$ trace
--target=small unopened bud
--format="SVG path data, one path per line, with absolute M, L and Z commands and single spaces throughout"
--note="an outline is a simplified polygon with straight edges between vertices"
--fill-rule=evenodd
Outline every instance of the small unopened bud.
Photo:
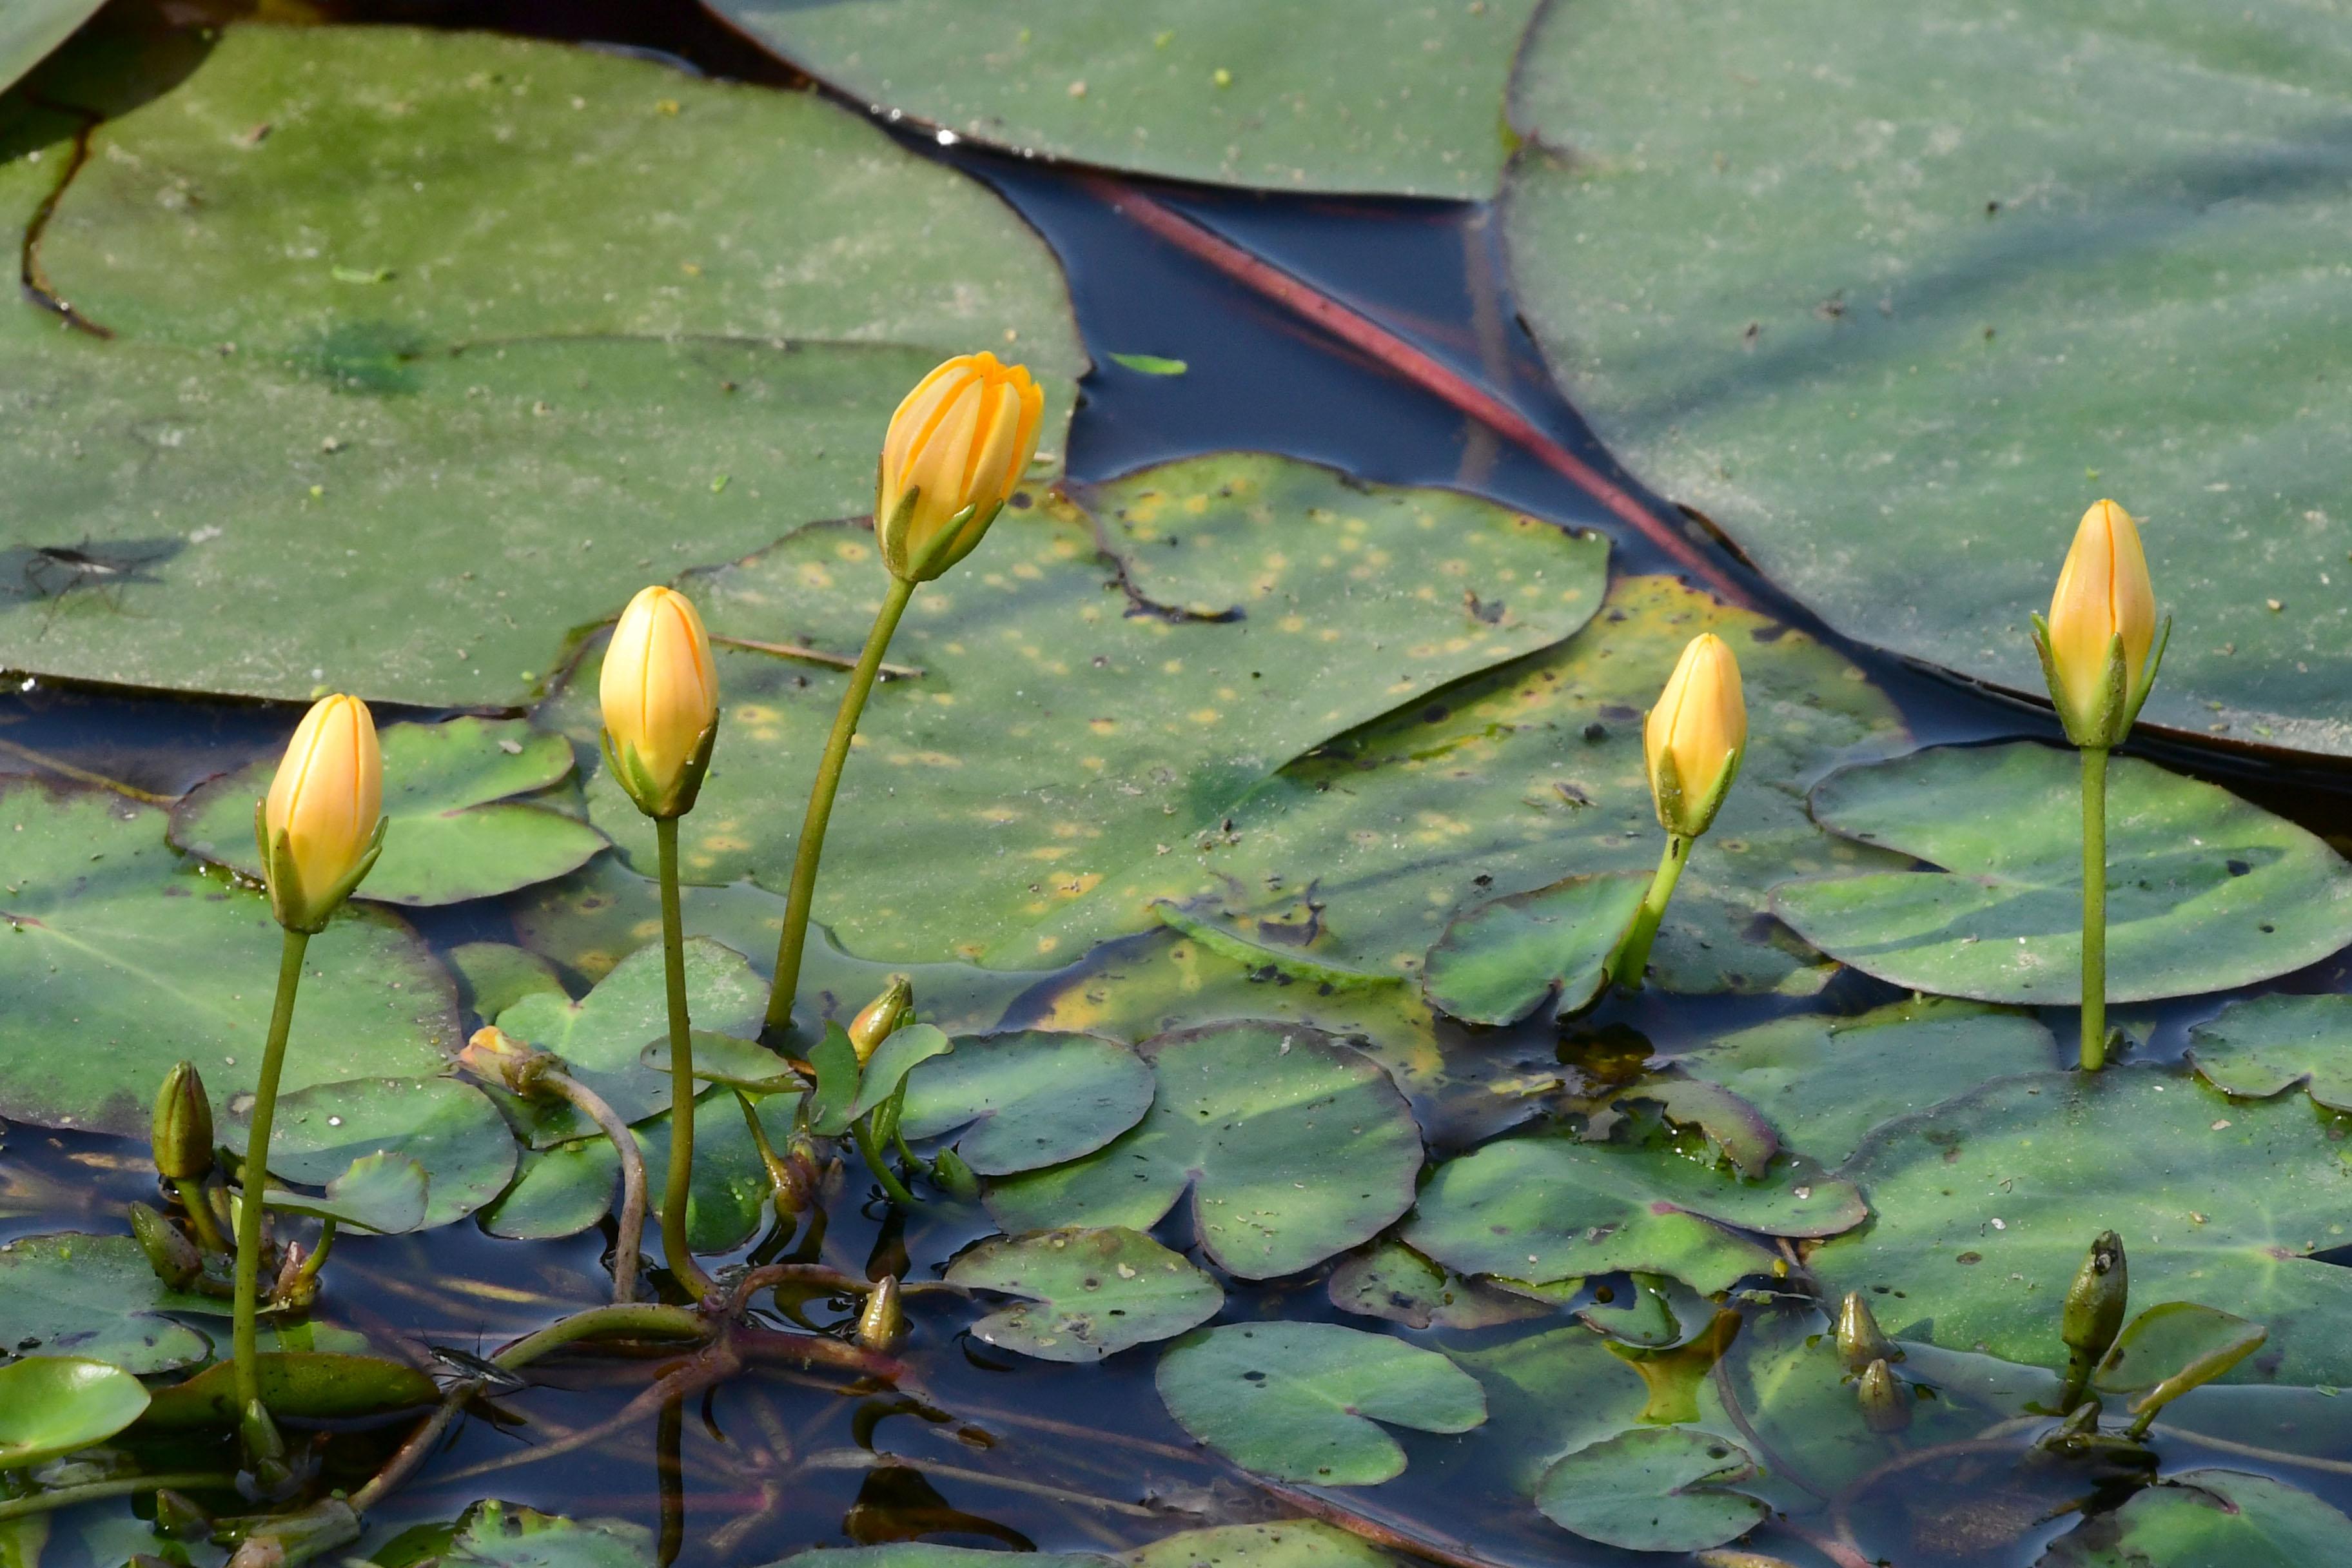
M 166 1488 L 157 1490 L 154 1499 L 155 1510 L 152 1529 L 169 1541 L 193 1541 L 207 1539 L 215 1527 L 211 1516 L 184 1493 Z
M 246 1405 L 240 1421 L 240 1435 L 248 1466 L 258 1474 L 264 1466 L 273 1466 L 283 1471 L 287 1448 L 277 1426 L 260 1399 L 257 1397 Z
M 979 1179 L 953 1148 L 941 1150 L 933 1162 L 933 1174 L 940 1187 L 951 1197 L 967 1202 L 976 1199 L 980 1193 Z
M 856 1016 L 846 1030 L 861 1067 L 868 1062 L 884 1039 L 913 1018 L 913 995 L 910 979 L 904 975 L 895 975 L 886 989 Z
M 1835 1331 L 1835 1342 L 1842 1364 L 1849 1373 L 1860 1373 L 1874 1361 L 1893 1362 L 1902 1359 L 1902 1352 L 1884 1335 L 1862 1292 L 1849 1292 L 1841 1302 Z
M 458 1054 L 461 1066 L 478 1078 L 527 1098 L 537 1090 L 539 1078 L 551 1060 L 549 1053 L 517 1041 L 494 1026 L 486 1026 L 476 1032 Z
M 1905 1431 L 1911 1424 L 1913 1397 L 1885 1360 L 1874 1360 L 1864 1370 L 1856 1384 L 1857 1395 L 1866 1426 L 1879 1436 L 1891 1436 Z
M 2120 1236 L 2111 1230 L 2099 1233 L 2066 1295 L 2062 1321 L 2063 1342 L 2075 1355 L 2095 1362 L 2105 1353 L 2122 1327 L 2126 1309 L 2128 1288 L 2126 1259 Z
M 194 1064 L 183 1059 L 166 1075 L 154 1105 L 152 1124 L 153 1159 L 160 1174 L 171 1181 L 197 1181 L 207 1175 L 213 1167 L 214 1121 L 208 1097 Z
M 128 1211 L 135 1237 L 157 1277 L 169 1287 L 179 1290 L 192 1284 L 202 1273 L 202 1256 L 195 1245 L 152 1205 L 133 1202 Z
M 896 1276 L 887 1276 L 873 1284 L 860 1313 L 856 1329 L 857 1342 L 867 1350 L 884 1353 L 894 1348 L 905 1335 L 906 1323 L 900 1303 L 900 1285 Z

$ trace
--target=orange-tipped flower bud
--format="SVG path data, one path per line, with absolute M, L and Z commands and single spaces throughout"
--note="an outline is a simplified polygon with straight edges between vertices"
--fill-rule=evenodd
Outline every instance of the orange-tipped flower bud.
M 317 931 L 364 876 L 382 845 L 383 763 L 375 728 L 367 704 L 353 697 L 335 694 L 317 701 L 297 727 L 259 813 L 257 833 L 275 913 L 291 930 Z
M 1643 734 L 1645 760 L 1659 821 L 1669 833 L 1694 838 L 1707 830 L 1737 773 L 1747 739 L 1747 718 L 1739 668 L 1728 646 L 1712 633 L 1703 633 L 1688 642 L 1658 701 L 1647 717 Z
M 913 1017 L 913 998 L 910 980 L 905 975 L 893 976 L 886 989 L 856 1016 L 846 1031 L 861 1066 L 869 1061 L 884 1039 Z
M 1002 364 L 988 352 L 950 359 L 929 374 L 900 404 L 890 423 L 882 456 L 875 516 L 877 539 L 887 571 L 902 580 L 925 581 L 938 577 L 971 552 L 1017 486 L 1036 449 L 1044 395 L 1024 366 Z M 941 535 L 952 529 L 953 540 L 940 544 Z
M 641 810 L 655 817 L 677 816 L 690 809 L 708 765 L 718 714 L 718 683 L 707 631 L 688 599 L 658 584 L 637 593 L 618 620 L 602 666 L 600 690 L 606 746 L 617 779 Z
M 2150 578 L 2137 525 L 2128 512 L 2112 500 L 2101 500 L 2084 512 L 2057 582 L 2046 626 L 2046 674 L 2053 699 L 2070 734 L 2080 744 L 2112 744 L 2123 738 L 2145 695 L 2149 655 L 2157 637 L 2157 616 Z M 2123 664 L 2119 691 L 2110 670 L 2111 649 L 2119 639 Z

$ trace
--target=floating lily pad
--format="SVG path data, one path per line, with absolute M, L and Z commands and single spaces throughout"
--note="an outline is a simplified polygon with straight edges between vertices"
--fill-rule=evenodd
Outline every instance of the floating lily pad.
M 417 1160 L 386 1150 L 356 1157 L 344 1171 L 326 1183 L 323 1197 L 268 1188 L 264 1201 L 268 1209 L 310 1215 L 380 1234 L 402 1234 L 424 1228 L 429 1214 L 429 1174 Z
M 1402 1239 L 1433 1259 L 1465 1272 L 1542 1282 L 1621 1270 L 1670 1275 L 1707 1294 L 1727 1289 L 1744 1274 L 1775 1272 L 1778 1254 L 1738 1231 L 1791 1237 L 1829 1237 L 1859 1225 L 1868 1213 L 1853 1184 L 1802 1167 L 1782 1167 L 1764 1182 L 1750 1182 L 1656 1144 L 1586 1144 L 1560 1133 L 1507 1139 L 1437 1167 Z
M 1467 1431 L 1486 1420 L 1486 1399 L 1478 1382 L 1441 1354 L 1391 1338 L 1328 1323 L 1234 1324 L 1199 1332 L 1168 1351 L 1155 1376 L 1162 1400 L 1185 1431 L 1245 1468 L 1280 1479 L 1327 1485 L 1374 1485 L 1401 1474 L 1407 1465 L 1403 1450 L 1375 1421 L 1443 1434 Z
M 656 1560 L 654 1534 L 643 1526 L 623 1520 L 576 1521 L 495 1499 L 472 1503 L 454 1523 L 418 1525 L 402 1532 L 371 1554 L 369 1561 L 382 1568 L 651 1568 Z
M 1434 1007 L 1466 1022 L 1489 1025 L 1513 1024 L 1549 999 L 1559 1016 L 1571 1015 L 1587 1005 L 1607 984 L 1607 967 L 1648 887 L 1649 878 L 1636 870 L 1571 878 L 1556 885 L 1481 905 L 1456 916 L 1428 955 L 1423 976 L 1423 991 Z
M 487 1022 L 530 994 L 545 993 L 566 996 L 562 978 L 547 959 L 524 948 L 507 943 L 486 941 L 458 944 L 442 956 L 458 981 L 466 1007 Z
M 1558 640 L 1591 616 L 1605 584 L 1607 543 L 1455 491 L 1363 486 L 1327 468 L 1275 456 L 1226 454 L 1165 464 L 1059 500 L 1034 490 L 1016 497 L 971 560 L 915 596 L 889 658 L 923 671 L 875 690 L 833 816 L 814 913 L 847 949 L 878 958 L 1032 967 L 1076 957 L 1097 933 L 1034 934 L 1098 884 L 1211 832 L 1247 790 L 1297 754 L 1404 701 Z M 715 656 L 728 706 L 698 807 L 680 824 L 681 867 L 690 880 L 787 886 L 813 758 L 833 721 L 846 673 L 722 644 Z M 856 648 L 887 583 L 866 530 L 845 523 L 804 528 L 749 561 L 685 582 L 715 635 Z M 591 816 L 641 870 L 654 866 L 651 826 L 600 768 L 588 785 Z M 593 680 L 575 679 L 544 717 L 585 744 L 599 724 Z
M 101 0 L 13 0 L 5 12 L 0 12 L 0 89 L 7 89 L 52 52 L 100 7 Z
M 2338 1111 L 2352 1111 L 2352 996 L 2280 994 L 2233 1002 L 2210 1021 L 2191 1027 L 2189 1057 L 2202 1078 L 2231 1096 L 2268 1099 L 2298 1087 L 2305 1089 L 2315 1103 Z
M 1793 874 L 1899 868 L 1897 858 L 1823 834 L 1801 810 L 1802 790 L 1835 763 L 1895 748 L 1905 737 L 1895 709 L 1852 662 L 1796 630 L 1721 605 L 1665 577 L 1632 577 L 1613 583 L 1600 619 L 1554 648 L 1407 706 L 1289 765 L 1219 819 L 1218 829 L 1110 877 L 1045 931 L 1065 933 L 1064 950 L 1112 928 L 1139 929 L 1161 898 L 1235 916 L 1276 913 L 1308 900 L 1314 914 L 1290 933 L 1302 957 L 1410 975 L 1461 911 L 1575 874 L 1653 870 L 1663 845 L 1642 759 L 1641 722 L 1690 637 L 1711 630 L 1729 642 L 1740 661 L 1753 728 L 1740 779 L 1680 882 L 1652 957 L 1651 980 L 1678 991 L 1811 994 L 1828 978 L 1829 963 L 1767 914 L 1768 889 Z
M 2056 1047 L 2048 1030 L 2031 1017 L 1962 1001 L 1927 998 L 1891 1005 L 1849 1019 L 1805 1014 L 1736 1031 L 1673 1059 L 1681 1071 L 1734 1090 L 1763 1110 L 1790 1148 L 1832 1168 L 1845 1163 L 1872 1127 L 1972 1090 L 1990 1079 L 2056 1068 Z
M 1126 1045 L 1089 1034 L 1024 1031 L 1000 1036 L 961 1038 L 952 1055 L 927 1061 L 909 1075 L 901 1127 L 910 1140 L 956 1134 L 952 1144 L 968 1167 L 981 1175 L 1000 1175 L 1055 1164 L 1092 1152 L 1135 1124 L 1147 1112 L 1154 1094 L 1152 1070 Z
M 855 98 L 951 133 L 1023 152 L 1183 180 L 1267 187 L 1476 199 L 1493 195 L 1508 146 L 1503 128 L 1505 89 L 1535 0 L 1492 0 L 1478 6 L 1397 7 L 1370 0 L 1294 0 L 1276 14 L 1249 0 L 1007 0 L 978 11 L 948 0 L 887 0 L 854 5 L 802 5 L 786 0 L 713 0 L 721 15 L 797 65 Z
M 412 1365 L 378 1357 L 331 1352 L 264 1352 L 257 1362 L 263 1398 L 275 1415 L 307 1419 L 350 1419 L 435 1404 L 441 1393 L 432 1378 Z M 235 1426 L 238 1418 L 234 1363 L 222 1362 L 181 1384 L 158 1390 L 143 1421 L 146 1426 L 160 1431 Z
M 393 723 L 380 731 L 384 763 L 386 831 L 383 852 L 354 896 L 392 904 L 432 906 L 497 896 L 571 872 L 605 847 L 603 836 L 583 821 L 541 804 L 512 799 L 550 789 L 572 774 L 572 751 L 563 737 L 533 731 L 526 721 L 462 717 L 436 724 Z M 173 809 L 170 838 L 176 847 L 258 880 L 261 873 L 254 831 L 254 805 L 266 795 L 278 763 L 271 756 L 200 785 Z
M 1223 1303 L 1223 1292 L 1211 1277 L 1178 1255 L 1132 1229 L 1114 1228 L 1051 1231 L 986 1242 L 959 1258 L 945 1277 L 950 1283 L 1027 1299 L 982 1318 L 971 1330 L 982 1342 L 1047 1361 L 1090 1363 L 1129 1347 L 1181 1335 L 1215 1315 Z
M 7 871 L 0 879 L 0 986 L 11 1000 L 0 1017 L 0 1113 L 15 1121 L 144 1135 L 157 1086 L 179 1059 L 196 1061 L 217 1104 L 254 1088 L 268 1024 L 282 941 L 264 896 L 191 871 L 163 841 L 164 812 L 105 792 L 58 790 L 23 779 L 0 782 L 0 836 L 8 847 Z M 457 1004 L 448 979 L 411 931 L 388 915 L 354 910 L 311 941 L 282 1080 L 288 1089 L 372 1072 L 437 1073 L 454 1045 Z
M 1292 1520 L 1273 1523 L 1233 1525 L 1181 1532 L 1128 1552 L 1121 1560 L 1134 1568 L 1395 1568 L 1397 1560 L 1370 1547 L 1360 1538 L 1318 1521 Z
M 866 1547 L 811 1549 L 783 1560 L 791 1568 L 1002 1568 L 1003 1552 L 916 1542 L 899 1542 Z M 1088 1555 L 1023 1553 L 1025 1559 L 1019 1568 L 1110 1568 L 1113 1560 Z
M 319 685 L 422 705 L 517 706 L 543 690 L 578 630 L 613 615 L 642 584 L 761 548 L 797 522 L 866 512 L 882 431 L 906 389 L 945 355 L 986 347 L 1024 358 L 1046 386 L 1045 448 L 1055 453 L 1084 360 L 1054 257 L 1034 231 L 986 189 L 817 95 L 718 82 L 609 53 L 466 33 L 231 26 L 175 86 L 107 119 L 42 237 L 39 262 L 56 292 L 116 340 L 61 331 L 48 312 L 17 308 L 0 321 L 11 510 L 0 531 L 0 662 L 47 675 L 299 700 Z M 74 120 L 58 115 L 26 177 L 0 181 L 0 220 L 18 233 L 68 154 Z M 115 569 L 101 589 L 79 573 L 21 572 L 41 547 L 75 546 Z
M 2182 1472 L 2135 1493 L 2116 1513 L 2093 1518 L 2058 1540 L 2039 1561 L 2042 1568 L 2305 1568 L 2339 1559 L 2352 1531 L 2352 1519 L 2313 1494 L 2273 1478 L 2224 1469 L 2206 1468 Z
M 749 1039 L 698 1028 L 691 1030 L 691 1073 L 698 1083 L 719 1084 L 764 1092 L 801 1089 L 803 1079 L 781 1055 Z M 670 1045 L 666 1037 L 652 1042 L 640 1053 L 643 1065 L 656 1073 L 668 1073 L 671 1063 Z
M 997 1181 L 987 1191 L 989 1211 L 1008 1232 L 1086 1224 L 1149 1229 L 1191 1189 L 1193 1220 L 1202 1247 L 1223 1267 L 1244 1279 L 1267 1279 L 1296 1272 L 1372 1237 L 1410 1207 L 1423 1155 L 1419 1131 L 1408 1106 L 1382 1069 L 1361 1054 L 1307 1028 L 1241 1022 L 1162 1036 L 1140 1048 L 1157 1076 L 1157 1097 L 1142 1122 L 1097 1152 L 1066 1165 Z
M 2144 1068 L 2111 1068 L 2098 1075 L 2040 1074 L 2004 1079 L 1929 1112 L 1892 1122 L 1871 1135 L 1845 1171 L 1865 1192 L 1876 1218 L 1866 1230 L 1828 1241 L 1809 1260 L 1827 1296 L 1888 1287 L 1870 1298 L 1888 1332 L 2042 1366 L 2063 1364 L 2057 1309 L 2093 1236 L 2111 1227 L 2124 1239 L 2135 1301 L 2193 1300 L 2269 1326 L 2271 1342 L 2249 1366 L 2276 1382 L 2352 1383 L 2352 1352 L 2339 1329 L 2352 1307 L 2352 1273 L 2308 1256 L 2344 1242 L 2352 1180 L 2332 1118 L 2299 1099 L 2233 1102 L 2189 1078 Z
M 1834 774 L 1812 791 L 1813 816 L 1831 830 L 1942 868 L 1784 883 L 1773 891 L 1774 909 L 1811 942 L 1859 969 L 1916 990 L 1997 1002 L 2076 1005 L 2080 997 L 2082 863 L 2078 754 L 2029 742 L 1980 748 L 1938 748 Z M 2293 971 L 2352 942 L 2352 868 L 2319 837 L 2211 785 L 2126 756 L 2111 762 L 2108 790 L 2107 998 L 2125 1002 L 2228 989 Z
M 2267 1336 L 2263 1326 L 2193 1302 L 2168 1301 L 2146 1310 L 2126 1325 L 2097 1369 L 2092 1384 L 2101 1392 L 2138 1394 L 2130 1407 L 2136 1415 L 2165 1405 L 2195 1388 L 2221 1377 L 2260 1347 Z
M 2225 25 L 2199 0 L 2108 0 L 2056 9 L 1966 0 L 1927 16 L 1854 13 L 1831 0 L 1777 5 L 1678 0 L 1660 8 L 1553 7 L 1535 28 L 1515 89 L 1516 122 L 1542 146 L 1516 163 L 1503 226 L 1516 294 L 1562 386 L 1610 448 L 1657 491 L 1706 511 L 1777 582 L 1849 636 L 2039 697 L 2044 690 L 2025 617 L 2043 605 L 2079 513 L 2105 494 L 2143 513 L 2154 581 L 2176 631 L 2145 718 L 2178 729 L 2342 754 L 2352 747 L 2341 697 L 2352 677 L 2345 605 L 2324 580 L 2346 570 L 2352 394 L 2336 372 L 2336 237 L 2352 212 L 2331 104 L 2352 58 L 2342 19 L 2284 0 L 2233 7 Z
M 271 1173 L 297 1184 L 322 1186 L 342 1177 L 354 1162 L 379 1152 L 406 1157 L 423 1168 L 428 1182 L 423 1228 L 449 1225 L 496 1198 L 508 1185 L 515 1171 L 518 1150 L 506 1121 L 486 1093 L 468 1083 L 446 1077 L 425 1079 L 373 1079 L 318 1085 L 279 1098 L 269 1153 Z M 234 1100 L 221 1111 L 220 1141 L 243 1156 L 251 1105 Z
M 597 1224 L 614 1208 L 620 1160 L 609 1139 L 600 1136 L 542 1149 L 523 1150 L 514 1182 L 496 1201 L 480 1211 L 479 1224 L 488 1234 L 510 1239 L 537 1240 L 573 1236 Z
M 149 1405 L 149 1393 L 134 1375 L 103 1361 L 69 1357 L 35 1357 L 0 1365 L 0 1471 L 26 1467 L 103 1441 L 132 1424 Z
M 860 1120 L 890 1100 L 916 1067 L 954 1049 L 951 1040 L 933 1025 L 917 1024 L 900 1027 L 882 1041 L 866 1063 L 858 1079 L 858 1091 L 846 1114 L 851 1121 Z
M 1636 1551 L 1694 1552 L 1735 1540 L 1761 1521 L 1768 1510 L 1762 1501 L 1731 1488 L 1757 1474 L 1754 1458 L 1731 1441 L 1683 1426 L 1633 1429 L 1562 1457 L 1545 1475 L 1536 1503 L 1548 1519 L 1586 1538 Z
M 219 1303 L 169 1289 L 158 1279 L 138 1244 L 130 1237 L 59 1233 L 22 1237 L 0 1245 L 0 1348 L 25 1357 L 64 1356 L 102 1361 L 139 1376 L 166 1372 L 205 1360 L 212 1347 L 205 1334 L 160 1314 L 169 1311 L 216 1312 Z
M 1660 1076 L 1643 1079 L 1619 1090 L 1614 1098 L 1618 1103 L 1648 1102 L 1655 1106 L 1665 1123 L 1698 1130 L 1712 1151 L 1729 1162 L 1742 1177 L 1761 1180 L 1780 1147 L 1777 1131 L 1752 1103 L 1735 1091 L 1713 1081 Z
M 668 1032 L 667 991 L 659 936 L 629 955 L 576 1002 L 543 990 L 524 997 L 498 1015 L 497 1027 L 516 1039 L 562 1056 L 570 1072 L 606 1100 L 624 1121 L 635 1122 L 668 1106 L 671 1085 L 667 1074 L 646 1065 L 646 1048 Z M 757 1035 L 764 1014 L 767 986 L 742 954 L 707 938 L 688 938 L 684 959 L 689 1015 L 696 1028 L 740 1037 Z M 594 1131 L 594 1124 L 570 1106 L 532 1103 L 528 1111 L 530 1141 L 534 1148 L 578 1138 Z
M 1349 1257 L 1332 1269 L 1326 1289 L 1332 1304 L 1343 1310 L 1397 1322 L 1417 1331 L 1431 1328 L 1474 1330 L 1550 1314 L 1551 1307 L 1461 1277 L 1441 1268 L 1399 1243 L 1385 1240 L 1361 1254 Z

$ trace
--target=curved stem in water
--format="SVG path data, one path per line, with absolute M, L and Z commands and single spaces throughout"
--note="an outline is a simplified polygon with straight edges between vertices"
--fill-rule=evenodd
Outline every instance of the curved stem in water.
M 277 1096 L 309 934 L 289 929 L 285 932 L 276 996 L 250 1123 L 242 1200 L 238 1207 L 234 1291 L 233 1347 L 237 1406 L 241 1414 L 259 1399 L 257 1349 L 257 1298 L 268 1156 Z
M 561 1068 L 549 1066 L 541 1075 L 541 1082 L 593 1121 L 617 1151 L 623 1187 L 623 1199 L 618 1217 L 614 1259 L 614 1303 L 625 1304 L 634 1301 L 647 1204 L 647 1184 L 643 1154 L 626 1123 L 606 1100 Z

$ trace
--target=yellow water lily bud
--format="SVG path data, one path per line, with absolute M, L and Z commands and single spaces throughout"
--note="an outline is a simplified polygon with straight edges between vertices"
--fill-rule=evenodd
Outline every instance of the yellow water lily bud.
M 183 1059 L 165 1077 L 153 1109 L 151 1125 L 153 1161 L 161 1176 L 173 1181 L 196 1181 L 208 1174 L 213 1166 L 215 1129 L 212 1107 L 195 1064 Z
M 1727 645 L 1712 633 L 1703 633 L 1688 642 L 1643 728 L 1644 755 L 1659 822 L 1671 834 L 1694 838 L 1707 830 L 1737 773 L 1747 740 L 1747 718 L 1738 664 Z
M 633 598 L 617 622 L 602 667 L 600 687 L 605 745 L 616 778 L 642 811 L 653 817 L 675 817 L 690 809 L 707 768 L 718 717 L 718 683 L 707 631 L 690 601 L 671 589 L 656 585 L 645 588 Z
M 383 838 L 383 763 L 375 728 L 367 704 L 353 697 L 333 694 L 316 702 L 299 723 L 257 814 L 257 833 L 273 906 L 278 919 L 289 930 L 317 932 L 373 865 Z
M 902 402 L 891 419 L 882 455 L 875 517 L 877 538 L 887 570 L 904 581 L 935 579 L 971 552 L 1017 485 L 1034 455 L 1041 426 L 1043 394 L 1024 365 L 1003 365 L 989 353 L 951 358 L 930 373 Z
M 860 1066 L 868 1062 L 884 1039 L 913 1017 L 913 1001 L 910 979 L 904 975 L 894 975 L 886 989 L 856 1016 L 846 1029 Z
M 2113 745 L 2127 731 L 2153 676 L 2148 657 L 2157 638 L 2157 615 L 2150 577 L 2137 525 L 2129 513 L 2113 500 L 2101 500 L 2084 512 L 2058 579 L 2047 621 L 2040 631 L 2050 692 L 2071 737 L 2079 744 Z M 2120 683 L 2110 667 L 2112 651 L 2119 642 L 2122 659 Z

